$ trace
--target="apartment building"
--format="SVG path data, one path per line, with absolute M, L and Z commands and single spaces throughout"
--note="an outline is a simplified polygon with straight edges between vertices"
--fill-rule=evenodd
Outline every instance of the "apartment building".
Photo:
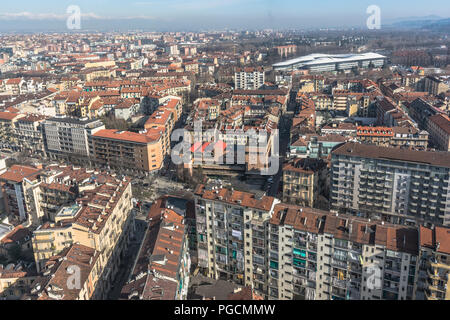
M 450 241 L 450 229 L 437 226 L 430 228 L 420 226 L 420 232 L 419 284 L 416 291 L 416 299 L 437 300 L 450 300 Z
M 84 118 L 80 119 L 68 117 L 54 117 L 43 122 L 43 132 L 44 140 L 47 156 L 51 159 L 59 159 L 70 160 L 71 163 L 76 162 L 87 161 L 90 159 L 92 152 L 92 135 L 105 128 L 103 123 L 99 120 L 91 120 Z
M 393 131 L 393 135 L 390 142 L 390 146 L 396 148 L 404 148 L 420 150 L 425 150 L 428 148 L 429 134 L 426 130 L 420 130 L 413 126 L 407 126 L 403 127 L 397 126 L 392 128 Z
M 428 76 L 424 78 L 423 87 L 424 91 L 428 92 L 433 95 L 438 95 L 449 90 L 449 87 L 443 80 L 436 76 Z
M 189 253 L 188 236 L 188 229 L 185 217 L 174 210 L 166 208 L 161 210 L 162 202 L 166 199 L 158 199 L 150 209 L 148 216 L 148 226 L 133 268 L 132 274 L 122 289 L 121 294 L 121 299 L 130 300 L 186 300 L 189 283 L 189 277 L 191 261 Z
M 108 269 L 106 268 L 102 259 L 102 253 L 92 248 L 79 244 L 74 244 L 64 250 L 59 254 L 51 257 L 45 267 L 40 274 L 32 283 L 30 293 L 25 298 L 29 300 L 97 300 L 106 298 L 106 294 L 108 291 Z M 80 278 L 71 280 L 69 277 L 74 276 L 76 271 Z
M 265 81 L 265 75 L 263 67 L 247 67 L 245 68 L 236 68 L 234 77 L 235 81 L 235 90 L 256 90 L 263 86 Z
M 3 206 L 7 215 L 13 219 L 22 222 L 30 218 L 32 214 L 29 200 L 29 193 L 31 189 L 31 184 L 37 179 L 40 170 L 38 168 L 18 165 L 13 165 L 0 175 L 0 192 L 3 196 L 0 200 L 3 198 Z
M 332 208 L 338 212 L 347 213 L 394 223 L 415 225 L 424 223 L 446 225 L 450 225 L 449 196 L 450 153 L 444 152 L 435 152 L 404 150 L 349 142 L 338 147 L 332 152 L 331 165 L 331 194 Z
M 280 202 L 272 197 L 255 195 L 250 193 L 226 189 L 219 186 L 211 186 L 199 185 L 195 191 L 196 201 L 196 211 L 198 242 L 198 265 L 209 278 L 232 281 L 241 285 L 252 285 L 257 294 L 265 295 L 267 291 L 267 271 L 268 257 L 266 253 L 266 225 L 271 216 L 275 204 Z
M 14 133 L 15 124 L 17 120 L 25 116 L 25 115 L 17 113 L 9 112 L 0 112 L 0 149 L 4 149 L 12 151 L 18 151 L 18 142 Z
M 283 166 L 283 202 L 295 204 L 309 207 L 313 207 L 318 196 L 325 185 L 327 170 L 326 171 L 327 165 L 323 160 L 319 159 L 304 158 L 302 159 L 294 159 Z
M 342 215 L 336 215 L 323 211 L 284 204 L 276 204 L 268 227 L 269 285 L 268 298 L 285 300 L 410 300 L 414 299 L 414 288 L 417 277 L 418 245 L 417 229 L 374 222 L 369 220 Z
M 44 141 L 43 136 L 42 128 L 42 124 L 46 117 L 38 115 L 27 115 L 18 119 L 14 124 L 14 130 L 17 141 L 18 146 L 21 151 L 27 151 L 33 154 L 45 155 Z
M 45 270 L 54 255 L 58 255 L 66 249 L 76 244 L 87 247 L 98 254 L 101 261 L 102 285 L 102 296 L 108 291 L 125 255 L 125 250 L 130 242 L 134 226 L 133 219 L 131 185 L 129 178 L 119 179 L 113 175 L 109 175 L 99 172 L 92 172 L 87 179 L 90 183 L 86 183 L 79 188 L 79 194 L 75 201 L 70 204 L 64 203 L 53 220 L 46 222 L 34 231 L 32 240 L 34 256 L 38 272 Z
M 437 114 L 432 116 L 427 119 L 427 129 L 430 135 L 431 140 L 436 148 L 436 149 L 444 151 L 450 151 L 450 119 L 447 115 L 443 114 Z
M 150 131 L 155 130 L 160 130 L 162 133 L 162 140 L 164 152 L 164 156 L 170 152 L 170 137 L 174 128 L 175 124 L 175 111 L 170 109 L 162 108 L 160 107 L 149 117 L 144 126 L 145 129 Z
M 36 272 L 31 264 L 21 261 L 15 264 L 10 264 L 6 266 L 0 265 L 0 300 L 17 300 L 23 297 L 30 289 L 33 282 L 37 276 Z
M 158 170 L 163 166 L 164 157 L 167 153 L 167 147 L 163 142 L 163 135 L 159 129 L 152 129 L 145 133 L 137 133 L 125 131 L 119 131 L 112 129 L 106 129 L 96 132 L 92 137 L 92 141 L 93 159 L 98 165 L 123 170 L 142 172 L 146 173 Z
M 336 146 L 351 140 L 353 137 L 336 134 L 328 134 L 322 135 L 310 134 L 306 134 L 306 135 L 298 137 L 299 138 L 289 145 L 289 156 L 299 158 L 312 158 L 316 159 L 321 158 L 327 158 L 331 152 Z
M 370 144 L 374 144 L 380 146 L 384 146 L 386 147 L 390 145 L 391 138 L 394 136 L 393 129 L 389 127 L 357 127 L 357 131 L 356 135 L 359 142 Z
M 418 98 L 409 104 L 408 111 L 409 116 L 416 122 L 421 130 L 427 130 L 427 123 L 429 118 L 441 112 L 436 108 L 435 108 L 430 104 L 421 98 Z
M 426 150 L 428 145 L 428 131 L 420 131 L 413 127 L 373 127 L 361 126 L 357 127 L 357 131 L 356 135 L 359 142 L 364 143 L 387 147 L 417 149 Z

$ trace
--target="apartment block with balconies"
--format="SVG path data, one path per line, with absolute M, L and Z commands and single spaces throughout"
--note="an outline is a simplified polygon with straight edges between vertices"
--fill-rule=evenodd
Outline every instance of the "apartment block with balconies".
M 333 211 L 344 213 L 349 213 L 360 216 L 393 223 L 415 225 L 424 223 L 450 225 L 449 181 L 450 169 L 450 154 L 443 152 L 435 152 L 404 150 L 353 143 L 347 143 L 338 147 L 332 152 L 331 185 L 331 198 Z
M 266 295 L 268 288 L 267 282 L 268 278 L 269 260 L 267 255 L 268 223 L 273 207 L 277 200 L 268 196 L 259 197 L 246 192 L 225 189 L 219 186 L 208 186 L 200 185 L 196 190 L 196 210 L 198 241 L 198 252 L 199 266 L 203 269 L 205 274 L 211 278 L 228 280 L 243 285 L 251 285 L 259 294 Z

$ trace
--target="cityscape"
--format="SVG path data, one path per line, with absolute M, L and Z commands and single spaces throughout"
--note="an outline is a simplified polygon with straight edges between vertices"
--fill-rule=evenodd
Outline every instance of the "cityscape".
M 350 16 L 327 18 L 335 3 L 320 16 L 315 5 L 287 0 L 278 6 L 262 0 L 232 1 L 174 0 L 163 2 L 157 0 L 134 3 L 110 3 L 102 12 L 103 1 L 79 1 L 69 6 L 44 0 L 40 9 L 30 2 L 6 5 L 0 16 L 0 300 L 173 300 L 178 300 L 171 315 L 248 314 L 273 314 L 278 300 L 450 300 L 450 18 L 450 5 L 431 0 L 426 8 L 415 2 L 402 13 L 392 4 L 341 3 Z M 294 10 L 303 6 L 311 12 L 312 20 L 296 18 Z M 213 301 L 228 301 L 216 311 L 207 306 Z M 236 305 L 236 301 L 256 301 L 251 305 Z

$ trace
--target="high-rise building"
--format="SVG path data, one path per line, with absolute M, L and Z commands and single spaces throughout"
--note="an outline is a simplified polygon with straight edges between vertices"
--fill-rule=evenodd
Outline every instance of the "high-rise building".
M 418 248 L 417 229 L 395 225 L 390 225 L 345 215 L 334 215 L 328 212 L 277 203 L 268 227 L 268 254 L 269 264 L 268 274 L 269 289 L 267 294 L 269 299 L 344 300 L 399 300 L 414 299 L 414 287 L 416 279 Z
M 68 117 L 56 117 L 46 120 L 43 124 L 43 131 L 45 148 L 48 156 L 53 159 L 65 159 L 75 161 L 81 159 L 86 161 L 91 157 L 92 151 L 91 140 L 94 133 L 105 128 L 104 124 L 99 120 L 79 119 Z
M 256 90 L 263 86 L 265 81 L 265 74 L 263 68 L 259 67 L 247 67 L 245 68 L 237 68 L 235 71 L 235 89 L 240 90 Z
M 415 298 L 415 287 L 418 283 L 418 273 L 419 240 L 417 227 L 402 226 L 369 219 L 281 203 L 277 199 L 269 197 L 258 197 L 249 193 L 225 189 L 220 187 L 200 185 L 196 191 L 196 210 L 198 241 L 198 261 L 203 273 L 212 278 L 226 280 L 242 285 L 251 286 L 266 299 L 352 300 L 356 299 L 375 300 L 411 300 Z
M 252 285 L 258 294 L 265 294 L 267 290 L 267 269 L 268 257 L 266 247 L 266 227 L 272 213 L 274 205 L 279 201 L 274 198 L 266 196 L 259 197 L 250 193 L 225 189 L 217 186 L 214 187 L 199 185 L 195 191 L 196 199 L 196 213 L 198 240 L 198 264 L 209 278 L 228 280 L 241 285 Z
M 449 179 L 450 171 L 450 153 L 404 150 L 349 142 L 338 147 L 332 152 L 331 167 L 331 196 L 332 208 L 337 211 L 375 219 L 381 219 L 388 222 L 413 225 L 425 223 L 431 224 L 450 225 Z

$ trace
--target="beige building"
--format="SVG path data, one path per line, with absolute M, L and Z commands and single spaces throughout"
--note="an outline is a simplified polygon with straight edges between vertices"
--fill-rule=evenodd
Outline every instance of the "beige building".
M 450 229 L 441 227 L 428 228 L 420 226 L 420 246 L 419 285 L 416 292 L 416 299 L 439 300 L 450 300 Z
M 284 165 L 283 170 L 283 202 L 295 204 L 309 207 L 313 207 L 321 190 L 323 187 L 326 174 L 326 163 L 319 159 L 301 158 L 303 159 L 296 159 Z
M 436 148 L 436 149 L 444 151 L 450 151 L 450 119 L 447 115 L 443 114 L 436 114 L 436 115 L 429 117 L 427 121 L 427 129 L 430 135 L 431 140 Z
M 426 91 L 433 95 L 438 95 L 449 90 L 449 88 L 447 84 L 445 84 L 443 80 L 435 76 L 426 76 L 424 80 L 424 91 Z

